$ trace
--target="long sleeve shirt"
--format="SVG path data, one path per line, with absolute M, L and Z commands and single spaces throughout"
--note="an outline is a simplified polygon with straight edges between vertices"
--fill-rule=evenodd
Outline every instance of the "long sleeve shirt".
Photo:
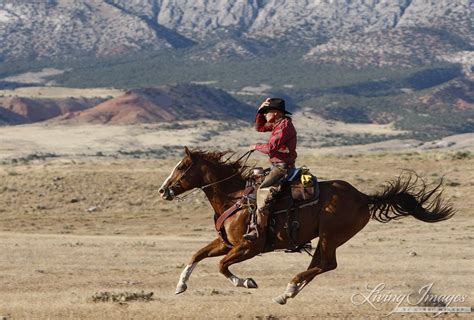
M 262 143 L 256 144 L 256 150 L 265 154 L 268 154 L 272 163 L 285 163 L 290 165 L 294 165 L 297 155 L 296 150 L 297 138 L 297 134 L 290 117 L 285 117 L 274 123 L 267 123 L 264 114 L 257 113 L 255 121 L 255 129 L 260 132 L 266 132 L 271 131 L 271 134 L 267 143 Z

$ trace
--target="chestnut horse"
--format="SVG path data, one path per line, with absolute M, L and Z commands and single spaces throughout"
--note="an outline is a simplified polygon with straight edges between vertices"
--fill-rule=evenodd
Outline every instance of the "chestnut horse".
M 288 298 L 293 298 L 316 276 L 336 268 L 336 249 L 355 235 L 366 225 L 371 218 L 384 222 L 410 215 L 419 220 L 426 222 L 436 222 L 448 219 L 455 213 L 453 207 L 441 200 L 440 184 L 429 190 L 421 179 L 421 186 L 416 182 L 420 180 L 411 173 L 406 179 L 401 176 L 388 184 L 382 192 L 372 195 L 367 195 L 359 191 L 349 183 L 341 180 L 336 180 L 319 182 L 320 190 L 320 201 L 316 204 L 299 209 L 300 227 L 296 242 L 290 238 L 284 227 L 288 219 L 286 214 L 275 215 L 275 226 L 276 234 L 272 236 L 273 249 L 285 249 L 304 244 L 319 236 L 319 240 L 313 257 L 306 271 L 297 274 L 288 285 L 284 293 L 273 300 L 280 304 L 285 304 Z M 244 193 L 250 169 L 239 161 L 231 161 L 222 159 L 227 152 L 209 152 L 197 150 L 191 151 L 185 147 L 185 156 L 174 168 L 159 190 L 163 199 L 173 200 L 186 191 L 201 187 L 207 197 L 217 217 L 238 201 Z M 251 258 L 268 250 L 266 244 L 267 236 L 263 230 L 259 229 L 260 237 L 254 241 L 246 241 L 242 235 L 246 233 L 250 216 L 245 206 L 225 221 L 223 227 L 226 237 L 225 241 L 219 236 L 194 254 L 182 273 L 176 288 L 176 295 L 188 289 L 186 283 L 198 262 L 209 257 L 224 256 L 219 264 L 219 271 L 236 287 L 257 288 L 256 282 L 250 278 L 240 278 L 228 271 L 231 265 Z M 286 208 L 277 203 L 275 209 Z

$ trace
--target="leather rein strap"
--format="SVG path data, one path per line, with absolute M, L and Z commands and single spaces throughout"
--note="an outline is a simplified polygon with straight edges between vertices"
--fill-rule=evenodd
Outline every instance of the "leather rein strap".
M 238 211 L 243 208 L 243 200 L 256 189 L 252 186 L 245 188 L 242 198 L 240 199 L 233 205 L 216 218 L 217 218 L 215 222 L 215 228 L 218 233 L 223 239 L 226 243 L 227 242 L 222 236 L 222 230 L 225 220 Z

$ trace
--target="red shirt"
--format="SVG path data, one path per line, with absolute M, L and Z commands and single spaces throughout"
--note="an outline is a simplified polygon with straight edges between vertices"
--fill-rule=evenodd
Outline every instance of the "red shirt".
M 256 150 L 269 155 L 271 163 L 285 163 L 290 165 L 294 165 L 297 155 L 296 151 L 297 137 L 296 131 L 292 123 L 292 119 L 289 117 L 285 117 L 274 123 L 267 123 L 264 114 L 257 113 L 255 121 L 255 129 L 260 132 L 272 131 L 271 135 L 267 143 L 263 144 L 256 144 Z

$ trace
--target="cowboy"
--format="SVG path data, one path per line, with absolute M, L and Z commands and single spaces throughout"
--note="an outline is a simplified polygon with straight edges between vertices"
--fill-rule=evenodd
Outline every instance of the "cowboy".
M 255 121 L 255 129 L 260 132 L 272 131 L 267 143 L 260 143 L 250 146 L 250 150 L 255 150 L 268 155 L 271 163 L 271 170 L 260 186 L 257 195 L 257 219 L 252 219 L 249 228 L 249 232 L 244 235 L 245 240 L 254 240 L 258 238 L 257 224 L 265 228 L 268 215 L 268 211 L 265 206 L 268 200 L 272 187 L 280 187 L 282 182 L 285 180 L 289 170 L 294 168 L 295 160 L 297 156 L 296 150 L 297 138 L 297 133 L 292 123 L 291 114 L 285 108 L 285 100 L 278 98 L 267 98 L 258 109 Z

